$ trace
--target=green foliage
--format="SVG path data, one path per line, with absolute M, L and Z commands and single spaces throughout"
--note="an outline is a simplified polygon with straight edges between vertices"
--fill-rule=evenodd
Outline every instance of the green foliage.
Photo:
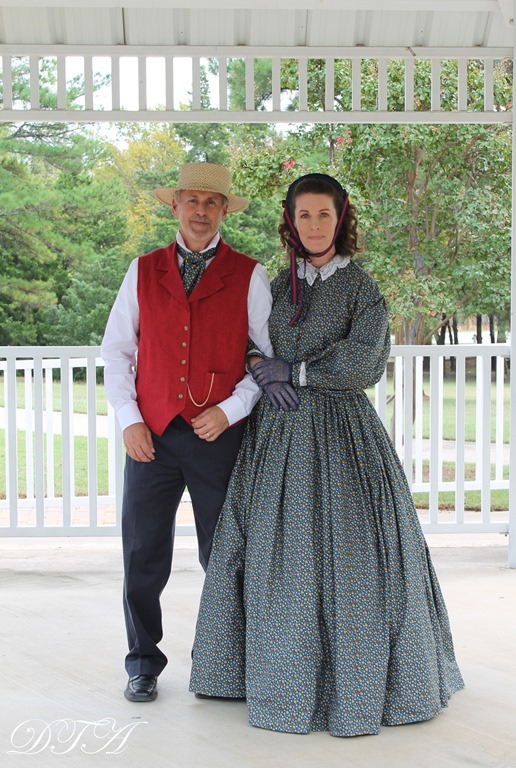
M 389 299 L 400 341 L 422 343 L 437 322 L 434 318 L 453 314 L 461 309 L 473 313 L 505 309 L 509 300 L 509 284 L 506 278 L 510 266 L 510 133 L 506 127 L 488 126 L 380 126 L 346 126 L 335 161 L 337 175 L 353 181 L 353 197 L 358 206 L 366 247 L 366 264 L 376 277 Z
M 45 317 L 66 295 L 76 271 L 85 269 L 101 254 L 118 246 L 125 238 L 125 204 L 122 187 L 117 179 L 102 180 L 97 177 L 97 169 L 103 161 L 105 148 L 93 139 L 87 126 L 78 127 L 72 124 L 2 123 L 0 131 L 0 344 L 41 344 L 46 340 Z M 40 101 L 42 108 L 53 106 L 56 95 L 56 60 L 49 58 L 40 61 L 41 82 Z M 28 60 L 23 57 L 15 61 L 13 68 L 13 99 L 15 103 L 23 103 L 28 100 L 29 91 Z M 70 110 L 84 92 L 78 79 L 68 91 Z
M 429 341 L 444 317 L 488 313 L 506 319 L 510 302 L 511 129 L 504 125 L 366 125 L 338 123 L 339 113 L 351 110 L 352 61 L 347 59 L 334 60 L 335 124 L 299 125 L 281 133 L 269 125 L 165 124 L 114 126 L 116 143 L 93 137 L 87 126 L 56 124 L 0 124 L 0 344 L 94 344 L 100 340 L 108 312 L 128 263 L 136 256 L 172 241 L 178 225 L 169 208 L 157 203 L 152 193 L 157 186 L 174 186 L 181 163 L 199 160 L 227 164 L 232 171 L 233 191 L 251 200 L 248 211 L 227 217 L 221 229 L 222 236 L 236 248 L 264 262 L 271 277 L 287 262 L 279 247 L 277 228 L 287 187 L 296 177 L 311 171 L 329 172 L 341 179 L 358 211 L 361 237 L 366 249 L 360 261 L 376 277 L 389 301 L 397 342 Z M 308 60 L 308 105 L 311 110 L 325 110 L 325 59 Z M 414 64 L 414 111 L 431 108 L 431 62 L 417 59 Z M 499 60 L 494 66 L 495 110 L 504 111 L 512 106 L 512 65 Z M 290 110 L 299 108 L 298 61 L 283 58 L 280 73 L 283 104 Z M 267 59 L 255 60 L 255 108 L 269 110 L 272 91 L 272 62 Z M 388 60 L 388 110 L 403 110 L 405 95 L 405 63 Z M 442 109 L 458 108 L 458 63 L 452 59 L 442 63 L 440 77 Z M 235 58 L 228 65 L 230 110 L 245 108 L 245 60 Z M 378 110 L 378 66 L 376 60 L 362 60 L 362 108 Z M 469 110 L 483 110 L 483 62 L 470 60 L 467 66 Z M 40 96 L 42 108 L 54 105 L 56 97 L 56 60 L 49 56 L 41 62 L 43 81 Z M 28 59 L 20 57 L 13 69 L 13 95 L 16 103 L 29 103 Z M 218 62 L 212 60 L 201 82 L 201 108 L 211 109 L 207 73 L 217 73 Z M 84 88 L 79 77 L 69 92 L 69 109 L 79 107 Z
M 75 271 L 95 261 L 99 254 L 120 244 L 125 237 L 125 217 L 123 191 L 118 180 L 99 180 L 94 172 L 99 159 L 94 143 L 87 135 L 61 131 L 54 125 L 10 126 L 4 123 L 0 140 L 0 209 L 3 213 L 0 234 L 0 292 L 1 342 L 5 344 L 43 343 L 45 335 L 41 321 L 42 311 L 62 299 L 69 287 Z
M 39 58 L 39 101 L 41 109 L 55 109 L 57 105 L 57 58 L 50 56 Z M 11 76 L 12 80 L 13 102 L 17 109 L 29 108 L 31 102 L 30 93 L 30 65 L 28 56 L 12 57 L 12 65 Z M 67 100 L 66 109 L 71 110 L 81 108 L 81 101 L 84 95 L 84 78 L 76 76 L 67 83 L 66 96 Z M 93 80 L 93 87 L 94 91 L 103 87 L 108 82 L 108 77 L 95 74 Z M 0 78 L 0 101 L 3 101 L 3 82 Z
M 41 321 L 43 328 L 44 343 L 51 345 L 100 345 L 110 310 L 128 266 L 127 262 L 116 252 L 104 252 L 93 264 L 76 271 L 71 280 L 70 285 L 61 302 L 48 307 L 41 312 Z
M 221 236 L 236 249 L 264 263 L 266 263 L 277 247 L 277 230 L 278 216 L 276 208 L 267 201 L 261 200 L 252 200 L 248 209 L 244 212 L 228 216 L 221 226 Z

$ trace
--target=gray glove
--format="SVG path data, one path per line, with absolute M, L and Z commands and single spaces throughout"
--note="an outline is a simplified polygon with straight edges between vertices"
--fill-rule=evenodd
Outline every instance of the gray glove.
M 281 409 L 285 411 L 293 410 L 297 410 L 299 406 L 299 398 L 296 392 L 292 386 L 285 382 L 271 382 L 270 384 L 262 385 L 262 387 L 273 407 L 277 410 Z
M 279 357 L 265 359 L 255 364 L 252 369 L 252 376 L 256 383 L 262 388 L 274 382 L 292 383 L 292 364 Z

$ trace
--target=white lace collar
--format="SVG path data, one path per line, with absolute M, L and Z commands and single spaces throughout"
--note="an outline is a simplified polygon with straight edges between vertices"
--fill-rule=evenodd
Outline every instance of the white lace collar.
M 319 273 L 323 282 L 335 273 L 337 269 L 345 268 L 349 264 L 350 258 L 339 255 L 335 255 L 330 261 L 319 268 L 314 267 L 312 263 L 304 260 L 298 264 L 297 274 L 300 279 L 305 278 L 311 287 Z

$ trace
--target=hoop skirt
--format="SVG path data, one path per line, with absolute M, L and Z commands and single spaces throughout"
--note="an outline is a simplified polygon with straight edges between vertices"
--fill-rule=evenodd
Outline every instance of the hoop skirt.
M 306 362 L 306 386 L 295 386 L 301 400 L 298 411 L 275 411 L 264 394 L 250 417 L 217 528 L 201 600 L 194 644 L 190 690 L 211 696 L 246 697 L 251 725 L 295 734 L 326 730 L 336 737 L 378 733 L 380 726 L 427 720 L 438 714 L 463 683 L 456 661 L 446 608 L 400 461 L 392 443 L 363 389 L 376 384 L 384 370 L 390 350 L 387 308 L 375 282 L 353 261 L 324 280 L 304 285 L 303 310 L 299 321 L 290 328 L 289 270 L 282 271 L 272 283 L 274 303 L 270 321 L 271 340 L 276 354 L 294 363 L 294 381 L 298 381 L 302 361 Z

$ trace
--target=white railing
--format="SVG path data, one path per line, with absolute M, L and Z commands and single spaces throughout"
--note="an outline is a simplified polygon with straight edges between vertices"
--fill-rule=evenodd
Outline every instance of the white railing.
M 5 498 L 0 498 L 0 535 L 74 535 L 119 533 L 120 525 L 120 490 L 123 482 L 123 453 L 120 431 L 113 411 L 109 408 L 106 416 L 97 416 L 97 378 L 103 364 L 97 347 L 2 347 L 0 351 L 0 369 L 3 373 L 4 407 L 0 412 L 0 428 L 4 427 L 5 443 Z M 86 398 L 80 414 L 74 399 L 74 377 L 80 372 L 83 378 Z M 78 470 L 76 453 L 80 449 L 80 470 L 83 476 L 82 493 L 77 492 Z M 105 489 L 99 489 L 99 476 L 107 468 Z
M 3 388 L 3 405 L 0 409 L 0 450 L 5 439 L 5 458 L 0 455 L 0 536 L 117 535 L 120 529 L 120 510 L 123 479 L 123 448 L 120 431 L 113 411 L 108 406 L 106 415 L 98 415 L 97 386 L 103 365 L 98 347 L 0 347 L 0 384 Z M 509 532 L 508 362 L 511 350 L 509 344 L 442 346 L 394 346 L 388 370 L 371 395 L 381 418 L 391 434 L 418 505 L 425 532 Z M 78 405 L 75 380 L 80 372 L 83 404 Z M 445 421 L 454 423 L 452 438 L 443 434 Z M 193 533 L 192 525 L 178 525 L 178 533 Z M 474 492 L 478 498 L 474 505 L 469 498 Z M 466 403 L 466 394 L 474 393 L 471 402 Z
M 428 495 L 428 510 L 420 515 L 423 528 L 426 532 L 508 532 L 509 446 L 509 422 L 510 418 L 508 372 L 511 346 L 503 344 L 488 345 L 424 346 L 394 346 L 392 350 L 394 371 L 393 380 L 393 415 L 388 419 L 387 376 L 382 378 L 375 390 L 375 406 L 383 422 L 390 430 L 412 492 L 417 495 L 422 492 Z M 492 509 L 491 498 L 495 491 L 507 491 L 507 509 Z M 453 439 L 443 439 L 444 418 L 454 420 Z M 468 497 L 473 493 L 480 494 L 478 511 L 468 511 Z M 466 435 L 468 413 L 474 406 L 474 436 Z M 466 393 L 473 386 L 474 403 L 466 403 Z M 423 370 L 425 357 L 428 361 L 429 372 L 426 377 Z M 424 424 L 427 419 L 429 436 L 425 437 Z M 456 370 L 450 377 L 452 365 Z M 453 498 L 443 498 L 444 493 Z
M 343 47 L 281 47 L 225 46 L 122 46 L 96 46 L 26 45 L 0 45 L 0 72 L 2 100 L 0 104 L 0 121 L 117 121 L 303 123 L 512 123 L 512 103 L 496 108 L 494 70 L 501 60 L 512 59 L 513 48 Z M 270 97 L 265 105 L 259 102 L 255 72 L 258 60 L 270 61 Z M 441 74 L 445 62 L 455 62 L 456 97 L 448 104 L 443 104 Z M 324 62 L 324 91 L 317 106 L 310 105 L 311 70 L 313 62 Z M 230 107 L 228 73 L 234 60 L 242 62 L 242 67 L 231 69 L 231 77 L 241 77 L 241 89 L 245 94 L 245 105 L 237 110 Z M 56 77 L 53 103 L 41 104 L 44 62 L 54 62 Z M 297 97 L 296 108 L 285 103 L 281 69 L 286 62 L 297 74 L 295 83 L 289 82 L 290 93 Z M 483 90 L 480 104 L 468 71 L 469 63 L 480 64 Z M 393 84 L 388 68 L 395 62 L 403 71 L 403 103 L 400 107 L 399 85 Z M 210 60 L 216 62 L 216 74 L 210 75 L 209 97 L 203 96 L 203 71 Z M 425 82 L 429 97 L 425 107 L 415 98 L 415 84 L 419 78 Z M 337 62 L 347 63 L 347 83 L 336 85 Z M 84 83 L 84 94 L 76 95 L 75 75 L 80 75 Z M 375 104 L 365 103 L 364 93 L 371 93 L 372 83 L 376 90 Z M 18 98 L 17 77 L 23 78 L 25 98 Z M 94 84 L 99 77 L 108 80 L 100 89 Z

